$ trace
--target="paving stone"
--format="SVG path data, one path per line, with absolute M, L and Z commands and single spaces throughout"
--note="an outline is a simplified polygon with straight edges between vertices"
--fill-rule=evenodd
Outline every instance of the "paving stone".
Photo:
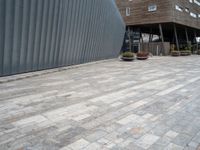
M 148 113 L 144 115 L 143 114 L 143 118 L 148 119 L 152 117 L 153 117 L 153 115 Z
M 152 132 L 150 133 L 157 135 L 158 136 L 162 136 L 168 131 L 169 131 L 170 128 L 167 126 L 163 124 L 159 124 L 149 132 Z
M 87 118 L 91 116 L 90 114 L 84 114 L 77 117 L 71 119 L 73 120 L 78 121 L 80 121 Z
M 93 143 L 89 145 L 83 150 L 102 150 L 102 146 L 96 143 Z
M 22 126 L 26 126 L 39 123 L 43 122 L 47 120 L 46 118 L 40 115 L 36 115 L 38 116 L 35 116 L 21 120 L 14 123 L 15 126 L 20 126 L 18 127 Z
M 147 149 L 157 141 L 160 137 L 154 135 L 148 134 L 145 135 L 138 140 L 137 139 L 136 145 L 145 149 Z
M 167 150 L 183 150 L 185 148 L 178 145 L 171 143 L 164 149 Z
M 72 150 L 72 147 L 79 149 L 97 149 L 130 150 L 134 149 L 138 150 L 151 149 L 149 150 L 176 149 L 181 149 L 192 150 L 198 147 L 200 139 L 200 103 L 199 99 L 200 81 L 200 56 L 189 56 L 187 57 L 154 57 L 146 61 L 122 62 L 117 60 L 111 60 L 104 62 L 81 66 L 68 70 L 49 72 L 45 74 L 31 77 L 32 72 L 28 74 L 29 78 L 0 83 L 0 149 L 4 150 L 9 149 L 32 149 L 43 150 L 68 149 Z M 4 77 L 3 80 L 17 77 Z M 28 76 L 25 74 L 19 77 Z
M 179 133 L 169 130 L 171 131 L 169 131 L 164 135 L 166 136 L 173 139 L 174 138 L 179 135 L 177 134 Z
M 114 103 L 110 106 L 114 107 L 117 107 L 123 104 L 122 102 L 115 102 L 117 103 Z
M 140 117 L 134 114 L 130 114 L 132 115 L 127 116 L 124 118 L 116 122 L 122 125 L 125 125 L 132 121 L 136 120 Z
M 97 131 L 95 131 L 91 134 L 85 137 L 85 139 L 86 139 L 91 142 L 97 141 L 99 139 L 105 136 L 107 133 L 103 131 L 99 130 Z
M 89 142 L 83 139 L 81 139 L 73 143 L 68 146 L 70 149 L 76 150 L 80 150 L 86 147 L 90 144 Z
M 189 144 L 192 139 L 193 138 L 189 136 L 184 134 L 179 134 L 173 141 L 174 144 L 180 145 L 184 147 L 188 144 Z
M 61 148 L 60 150 L 72 150 L 66 146 L 66 147 Z

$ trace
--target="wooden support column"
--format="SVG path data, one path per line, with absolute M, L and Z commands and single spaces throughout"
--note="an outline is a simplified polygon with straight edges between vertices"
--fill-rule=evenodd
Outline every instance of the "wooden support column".
M 178 38 L 177 34 L 176 25 L 174 23 L 174 30 L 175 38 L 176 42 L 177 50 L 180 51 Z
M 164 39 L 162 26 L 163 25 L 159 24 L 159 29 L 161 37 L 162 45 L 162 49 L 165 54 L 164 43 Z

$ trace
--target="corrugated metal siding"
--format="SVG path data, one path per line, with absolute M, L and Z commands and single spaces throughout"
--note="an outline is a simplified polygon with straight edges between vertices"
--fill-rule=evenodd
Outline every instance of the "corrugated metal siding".
M 125 29 L 124 23 L 114 1 L 115 0 L 0 0 L 0 76 L 3 76 L 32 71 L 84 63 L 92 61 L 116 57 L 118 56 L 123 40 Z

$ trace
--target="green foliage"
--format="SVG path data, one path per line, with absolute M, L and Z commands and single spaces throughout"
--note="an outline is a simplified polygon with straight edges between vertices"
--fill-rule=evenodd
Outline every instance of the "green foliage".
M 128 57 L 133 58 L 134 57 L 134 53 L 132 52 L 124 52 L 122 55 L 122 57 Z
M 149 55 L 149 53 L 147 52 L 143 52 L 145 51 L 137 53 L 137 57 L 148 57 Z
M 190 43 L 188 46 L 188 50 L 191 51 L 192 51 L 192 45 Z
M 171 44 L 170 46 L 170 50 L 171 52 L 175 50 L 175 44 Z
M 180 51 L 180 55 L 183 56 L 187 56 L 191 55 L 191 51 L 189 50 L 184 50 L 186 51 L 182 50 L 184 51 Z

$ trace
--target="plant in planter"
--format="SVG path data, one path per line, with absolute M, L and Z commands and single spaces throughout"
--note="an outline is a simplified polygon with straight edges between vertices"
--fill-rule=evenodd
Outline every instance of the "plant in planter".
M 135 58 L 135 56 L 133 52 L 124 52 L 123 54 L 122 52 L 122 56 L 121 59 L 125 61 L 133 61 Z
M 170 52 L 174 51 L 175 49 L 175 44 L 171 44 L 170 47 Z
M 180 51 L 172 51 L 171 54 L 171 56 L 175 56 L 176 57 L 180 56 Z
M 191 55 L 191 51 L 187 50 L 182 50 L 181 52 L 180 50 L 180 55 L 183 56 L 187 56 Z
M 180 55 L 183 56 L 187 56 L 191 55 L 191 48 L 187 46 L 186 45 L 185 49 L 180 50 Z
M 197 55 L 200 55 L 200 48 L 197 52 Z
M 143 52 L 138 52 L 137 55 L 137 59 L 140 60 L 144 60 L 148 59 L 149 55 L 149 52 L 141 51 Z

